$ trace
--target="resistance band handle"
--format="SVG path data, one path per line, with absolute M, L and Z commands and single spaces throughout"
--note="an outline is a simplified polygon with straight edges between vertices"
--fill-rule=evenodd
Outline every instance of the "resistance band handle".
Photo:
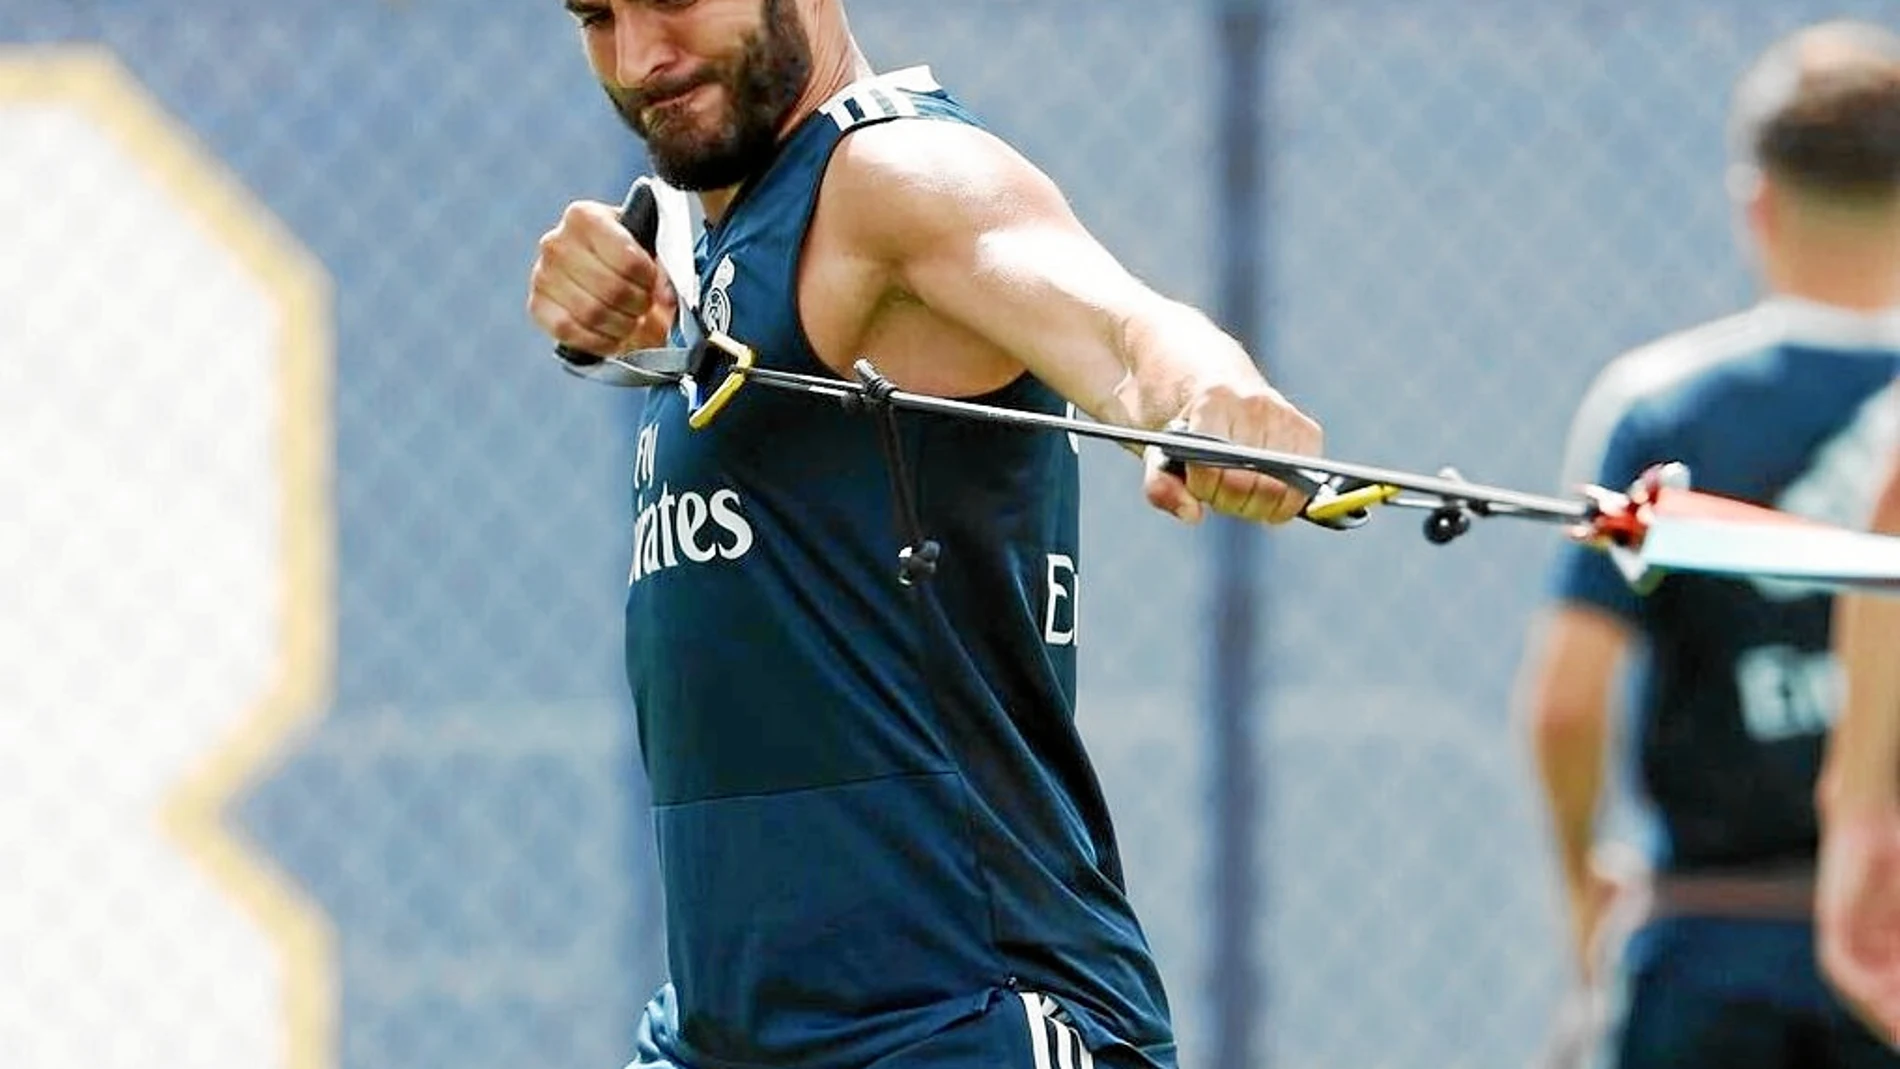
M 648 182 L 637 179 L 628 192 L 619 214 L 619 221 L 627 230 L 637 244 L 650 256 L 656 256 L 659 221 L 658 202 Z M 560 358 L 576 365 L 591 365 L 601 363 L 605 357 L 562 344 L 556 346 L 555 351 Z
M 1318 495 L 1322 489 L 1321 484 L 1302 473 L 1290 470 L 1282 471 L 1267 471 L 1230 463 L 1224 466 L 1239 467 L 1278 480 L 1312 497 Z M 1178 479 L 1186 479 L 1186 469 L 1189 463 L 1209 463 L 1210 461 L 1187 451 L 1185 456 L 1161 447 L 1162 460 L 1160 470 Z M 1205 439 L 1214 445 L 1232 445 L 1227 441 L 1216 436 L 1186 430 L 1182 425 L 1175 423 L 1167 427 L 1168 432 L 1184 437 Z
M 1393 499 L 1401 490 L 1396 486 L 1369 485 L 1341 493 L 1333 493 L 1331 487 L 1298 470 L 1264 470 L 1241 465 L 1242 470 L 1249 470 L 1278 480 L 1308 496 L 1309 502 L 1300 517 L 1314 525 L 1334 530 L 1348 530 L 1363 525 L 1369 518 L 1368 508 Z M 1194 457 L 1191 451 L 1169 451 L 1163 447 L 1160 470 L 1179 479 L 1185 479 L 1189 462 L 1207 462 L 1202 458 Z M 1187 430 L 1177 422 L 1167 428 L 1172 433 L 1192 438 L 1204 438 L 1225 444 L 1221 439 Z

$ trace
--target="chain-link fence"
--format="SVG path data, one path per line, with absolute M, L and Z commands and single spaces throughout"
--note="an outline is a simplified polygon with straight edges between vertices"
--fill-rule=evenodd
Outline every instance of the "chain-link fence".
M 570 197 L 614 198 L 639 159 L 592 84 L 560 5 L 336 0 L 322 4 L 0 0 L 0 600 L 0 858 L 0 1061 L 16 1066 L 613 1067 L 627 1059 L 635 1013 L 661 974 L 657 903 L 618 649 L 628 523 L 629 399 L 559 375 L 521 309 L 532 244 Z M 1547 532 L 1497 526 L 1434 549 L 1401 517 L 1345 537 L 1299 528 L 1261 538 L 1260 811 L 1223 823 L 1207 783 L 1212 532 L 1185 531 L 1143 506 L 1127 455 L 1086 448 L 1082 718 L 1117 814 L 1134 890 L 1173 993 L 1186 1066 L 1215 1066 L 1214 871 L 1244 834 L 1262 860 L 1254 1059 L 1273 1067 L 1525 1065 L 1547 1025 L 1560 965 L 1556 902 L 1505 694 L 1551 544 Z M 1768 38 L 1825 10 L 1803 1 L 1272 0 L 1263 98 L 1266 363 L 1326 425 L 1334 453 L 1410 467 L 1453 463 L 1488 482 L 1550 487 L 1569 410 L 1589 376 L 1618 350 L 1747 299 L 1720 192 L 1721 114 L 1729 81 Z M 879 67 L 924 63 L 1057 178 L 1095 232 L 1149 281 L 1204 306 L 1220 289 L 1221 29 L 1211 6 L 1110 0 L 854 4 L 852 25 Z
M 1724 116 L 1731 82 L 1769 41 L 1807 20 L 1854 14 L 1890 22 L 1900 13 L 1891 3 L 1550 0 L 1278 0 L 1270 100 L 1274 183 L 1268 224 L 1274 259 L 1269 356 L 1292 394 L 1326 417 L 1331 452 L 1429 470 L 1446 463 L 1483 482 L 1556 492 L 1564 434 L 1581 391 L 1606 361 L 1631 346 L 1737 308 L 1755 294 L 1723 192 Z M 1272 539 L 1267 633 L 1271 720 L 1258 761 L 1268 800 L 1258 831 L 1270 871 L 1259 951 L 1273 987 L 1257 1046 L 1273 1066 L 1524 1066 L 1538 1047 L 1565 971 L 1562 913 L 1524 744 L 1506 709 L 1526 625 L 1545 588 L 1554 542 L 1548 531 L 1493 523 L 1446 547 L 1430 546 L 1407 521 L 1343 537 L 1305 529 Z

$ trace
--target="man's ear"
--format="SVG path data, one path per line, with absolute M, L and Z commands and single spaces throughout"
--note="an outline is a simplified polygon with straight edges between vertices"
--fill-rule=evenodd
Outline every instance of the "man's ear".
M 1764 246 L 1771 240 L 1777 229 L 1778 216 L 1772 184 L 1757 166 L 1738 163 L 1730 166 L 1725 176 L 1725 186 L 1730 200 L 1735 237 L 1740 251 L 1746 259 L 1759 264 Z
M 1757 171 L 1747 191 L 1747 198 L 1744 203 L 1750 229 L 1758 242 L 1766 242 L 1778 235 L 1780 220 L 1780 199 L 1774 181 Z

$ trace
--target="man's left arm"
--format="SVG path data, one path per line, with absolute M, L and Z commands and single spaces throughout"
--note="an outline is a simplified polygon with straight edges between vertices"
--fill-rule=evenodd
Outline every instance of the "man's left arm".
M 1190 430 L 1252 446 L 1310 455 L 1321 449 L 1321 429 L 1269 383 L 1240 344 L 1197 309 L 1158 293 L 1135 277 L 1084 228 L 1053 181 L 1003 142 L 976 128 L 954 123 L 896 122 L 859 130 L 839 149 L 828 178 L 828 193 L 853 206 L 843 223 L 853 250 L 885 270 L 892 290 L 993 343 L 1091 417 L 1121 425 L 1156 429 L 1179 419 Z M 1277 481 L 1251 472 L 1190 467 L 1185 485 L 1156 471 L 1149 474 L 1148 499 L 1171 512 L 1200 500 L 1225 513 L 1274 523 L 1293 518 L 1306 499 Z

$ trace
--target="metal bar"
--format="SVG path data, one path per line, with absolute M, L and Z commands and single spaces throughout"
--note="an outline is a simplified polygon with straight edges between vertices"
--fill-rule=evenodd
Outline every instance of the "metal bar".
M 1277 476 L 1306 477 L 1316 483 L 1338 478 L 1368 484 L 1385 484 L 1454 501 L 1467 501 L 1491 506 L 1515 516 L 1573 524 L 1588 517 L 1591 507 L 1586 500 L 1554 497 L 1389 468 L 1239 445 L 1186 433 L 1130 427 L 894 390 L 884 399 L 895 407 L 933 414 L 972 419 L 1031 429 L 1058 431 L 1125 444 L 1160 447 L 1170 455 L 1188 462 L 1248 468 Z M 867 398 L 864 385 L 848 380 L 755 367 L 739 372 L 758 383 L 839 400 Z

